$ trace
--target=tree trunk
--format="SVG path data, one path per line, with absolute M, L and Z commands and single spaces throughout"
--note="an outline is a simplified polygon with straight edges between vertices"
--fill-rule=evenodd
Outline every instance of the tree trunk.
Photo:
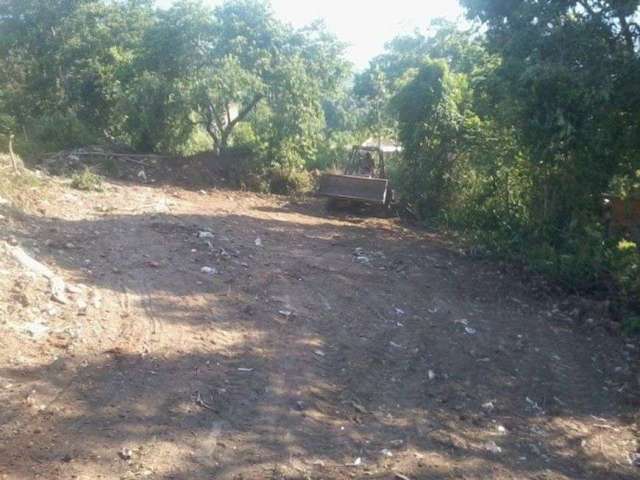
M 14 135 L 10 133 L 9 140 L 9 150 L 13 168 L 15 174 L 20 174 L 17 162 L 13 149 L 13 143 Z

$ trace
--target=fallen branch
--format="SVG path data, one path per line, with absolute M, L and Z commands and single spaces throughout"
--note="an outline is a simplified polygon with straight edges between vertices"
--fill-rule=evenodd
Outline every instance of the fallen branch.
M 163 155 L 149 154 L 150 155 L 142 154 L 121 154 L 101 152 L 72 152 L 71 155 L 82 156 L 97 156 L 118 158 L 143 166 L 149 167 L 149 164 L 140 160 L 136 160 L 136 158 L 168 159 L 173 157 Z
M 67 288 L 62 278 L 54 274 L 54 272 L 47 266 L 30 257 L 21 247 L 13 247 L 5 243 L 5 249 L 25 268 L 31 271 L 35 274 L 42 276 L 49 280 L 52 298 L 61 303 L 67 303 L 65 292 Z

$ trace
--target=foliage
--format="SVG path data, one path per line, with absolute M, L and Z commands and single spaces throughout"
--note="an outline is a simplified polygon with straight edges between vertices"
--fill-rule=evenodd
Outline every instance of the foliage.
M 612 251 L 610 261 L 612 273 L 621 293 L 625 299 L 627 303 L 633 303 L 637 307 L 640 302 L 640 251 L 637 244 L 628 240 L 621 240 Z
M 86 191 L 102 191 L 103 187 L 102 182 L 102 178 L 94 173 L 88 168 L 86 168 L 80 172 L 73 175 L 71 181 L 70 186 L 76 189 Z
M 604 229 L 602 211 L 602 195 L 609 191 L 625 196 L 636 194 L 640 155 L 638 147 L 640 92 L 633 88 L 639 77 L 639 28 L 633 22 L 638 2 L 558 2 L 471 0 L 465 2 L 471 16 L 485 23 L 486 35 L 473 30 L 461 31 L 446 23 L 434 24 L 428 35 L 417 34 L 396 38 L 356 81 L 353 94 L 370 105 L 365 123 L 370 131 L 396 132 L 405 152 L 392 178 L 405 204 L 417 217 L 461 230 L 472 240 L 502 254 L 527 261 L 531 267 L 574 289 L 606 292 L 608 284 L 619 291 L 622 304 L 630 304 L 637 295 L 637 249 L 619 251 L 616 232 Z
M 268 171 L 269 187 L 270 192 L 278 194 L 295 195 L 304 194 L 310 192 L 313 187 L 313 180 L 311 174 L 305 170 L 299 170 L 283 167 L 274 167 Z
M 318 22 L 297 30 L 277 20 L 267 3 L 254 0 L 229 0 L 212 9 L 197 1 L 181 0 L 167 10 L 155 9 L 151 0 L 54 0 L 43 4 L 34 0 L 6 0 L 0 22 L 0 63 L 0 127 L 30 136 L 35 143 L 43 141 L 38 132 L 62 119 L 65 131 L 51 136 L 47 146 L 53 148 L 69 147 L 100 139 L 128 144 L 137 150 L 189 153 L 205 148 L 220 153 L 247 139 L 233 137 L 243 123 L 242 134 L 253 131 L 255 152 L 267 166 L 273 163 L 299 167 L 314 159 L 320 139 L 335 130 L 324 122 L 324 106 L 334 106 L 344 93 L 351 66 L 344 59 L 344 46 Z M 202 142 L 203 131 L 210 139 Z

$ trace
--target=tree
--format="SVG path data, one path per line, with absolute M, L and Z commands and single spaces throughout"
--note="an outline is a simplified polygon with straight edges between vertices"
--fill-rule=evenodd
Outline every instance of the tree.
M 634 20 L 638 10 L 638 1 L 601 1 L 579 0 L 562 2 L 466 0 L 465 4 L 471 16 L 484 22 L 488 26 L 487 37 L 489 49 L 501 56 L 502 62 L 494 78 L 498 87 L 495 92 L 508 115 L 502 118 L 514 126 L 531 163 L 534 182 L 532 202 L 539 207 L 534 209 L 537 225 L 559 244 L 564 241 L 571 230 L 593 221 L 599 216 L 601 194 L 607 190 L 616 175 L 626 174 L 639 166 L 638 143 L 640 94 L 635 86 L 640 78 L 638 47 L 640 30 Z

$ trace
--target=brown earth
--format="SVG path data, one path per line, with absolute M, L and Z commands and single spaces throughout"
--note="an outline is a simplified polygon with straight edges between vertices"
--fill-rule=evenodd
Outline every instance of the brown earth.
M 317 199 L 294 203 L 283 198 L 217 190 L 197 192 L 180 189 L 108 183 L 103 193 L 78 193 L 57 180 L 34 200 L 26 212 L 9 205 L 0 206 L 0 237 L 8 243 L 0 250 L 0 476 L 5 479 L 286 479 L 623 479 L 640 478 L 640 468 L 631 464 L 637 449 L 638 349 L 629 339 L 610 335 L 596 317 L 576 326 L 557 308 L 563 299 L 540 293 L 524 280 L 492 263 L 465 256 L 434 235 L 405 227 L 397 220 L 328 215 Z M 70 291 L 66 305 L 51 300 L 48 282 L 15 263 L 7 244 L 18 244 L 65 279 Z M 206 230 L 213 238 L 197 238 Z

